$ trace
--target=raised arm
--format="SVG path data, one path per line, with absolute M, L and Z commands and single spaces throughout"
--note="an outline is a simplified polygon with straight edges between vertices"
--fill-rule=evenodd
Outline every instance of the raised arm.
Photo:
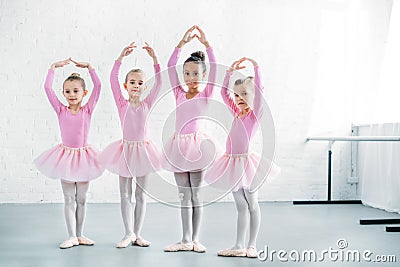
M 123 58 L 128 55 L 131 54 L 136 47 L 133 42 L 128 45 L 128 46 L 124 47 L 121 53 L 118 57 L 114 63 L 110 76 L 110 82 L 113 95 L 116 104 L 118 109 L 119 109 L 124 105 L 126 101 L 122 94 L 120 85 L 119 80 L 119 73 Z
M 208 80 L 207 84 L 204 90 L 205 90 L 205 93 L 206 97 L 211 97 L 213 93 L 216 78 L 217 68 L 216 61 L 213 49 L 214 48 L 210 47 L 206 49 L 209 60 L 210 65 L 210 69 L 209 73 Z
M 92 67 L 90 63 L 86 62 L 78 62 L 74 60 L 71 59 L 71 62 L 75 63 L 76 67 L 85 68 L 87 68 L 91 77 L 94 87 L 90 97 L 86 105 L 89 109 L 91 113 L 94 109 L 96 105 L 99 98 L 101 87 L 101 83 L 99 78 L 96 73 L 94 68 Z
M 192 26 L 192 27 L 188 29 L 185 33 L 183 37 L 175 48 L 167 64 L 168 69 L 168 73 L 171 86 L 176 97 L 180 90 L 183 90 L 180 84 L 176 68 L 176 66 L 182 47 L 189 42 L 194 39 L 197 35 L 192 35 L 193 30 L 195 30 L 196 26 Z
M 179 56 L 181 49 L 177 47 L 176 46 L 167 64 L 170 83 L 171 86 L 175 95 L 176 96 L 180 89 L 181 90 L 180 84 L 176 68 L 176 66 Z
M 244 60 L 245 62 L 245 58 L 241 58 L 241 59 L 234 61 L 231 65 L 226 72 L 226 73 L 221 91 L 221 95 L 224 102 L 232 111 L 235 115 L 239 114 L 240 110 L 236 105 L 229 92 L 229 84 L 232 73 L 236 70 L 239 70 L 245 68 L 245 66 L 240 66 L 240 65 Z
M 254 98 L 253 111 L 259 121 L 262 116 L 263 112 L 263 100 L 262 102 L 263 96 L 263 87 L 261 75 L 259 67 L 256 61 L 250 58 L 245 59 L 249 61 L 253 64 L 254 68 L 254 95 L 255 93 Z
M 229 88 L 230 79 L 233 72 L 227 71 L 225 76 L 221 90 L 221 95 L 224 102 L 232 112 L 236 115 L 240 113 L 240 111 L 239 109 L 234 102 L 234 101 L 230 95 Z
M 99 78 L 94 68 L 90 68 L 92 69 L 89 69 L 89 72 L 94 85 L 94 87 L 90 97 L 87 103 L 88 106 L 91 112 L 93 111 L 98 101 L 100 94 L 101 87 L 101 83 Z
M 123 104 L 125 99 L 124 98 L 121 92 L 121 90 L 119 82 L 119 71 L 122 63 L 121 62 L 121 61 L 116 60 L 114 63 L 113 67 L 110 74 L 110 83 L 114 99 L 117 106 L 117 107 L 121 107 Z
M 48 71 L 44 85 L 45 91 L 50 103 L 57 114 L 60 112 L 60 107 L 64 105 L 59 101 L 59 100 L 53 90 L 52 85 L 54 79 L 55 69 L 57 68 L 64 67 L 64 66 L 69 64 L 71 60 L 68 57 L 68 59 L 61 61 L 53 63 Z
M 210 45 L 207 39 L 203 30 L 198 26 L 193 26 L 199 31 L 200 35 L 199 37 L 196 33 L 194 36 L 199 39 L 200 42 L 205 46 L 209 61 L 210 65 L 210 69 L 208 78 L 208 82 L 205 88 L 205 93 L 206 97 L 211 97 L 213 92 L 215 80 L 216 80 L 216 74 L 217 70 L 216 61 L 215 55 L 213 49 Z
M 153 105 L 160 91 L 162 83 L 161 73 L 161 69 L 159 63 L 158 64 L 158 59 L 155 53 L 153 48 L 149 46 L 150 45 L 146 41 L 145 44 L 147 45 L 142 48 L 145 49 L 149 55 L 153 60 L 155 76 L 155 83 L 149 94 L 144 101 L 150 105 L 151 106 Z

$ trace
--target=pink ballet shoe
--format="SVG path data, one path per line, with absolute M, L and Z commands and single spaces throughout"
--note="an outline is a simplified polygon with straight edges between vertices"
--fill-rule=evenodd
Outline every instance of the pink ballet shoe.
M 258 257 L 258 253 L 256 248 L 255 246 L 251 246 L 247 248 L 247 255 L 245 255 L 249 258 L 256 258 Z
M 79 245 L 92 246 L 96 243 L 92 240 L 84 236 L 79 236 L 81 237 L 77 237 L 77 239 L 79 243 Z
M 187 243 L 183 243 L 182 242 L 178 243 L 169 245 L 168 246 L 164 248 L 164 252 L 170 252 L 187 251 L 193 251 L 193 249 L 194 247 L 192 242 Z
M 61 248 L 59 249 L 66 249 L 70 248 L 74 246 L 78 246 L 79 244 L 79 242 L 77 238 L 76 237 L 74 238 L 70 238 L 61 243 L 59 247 Z
M 225 250 L 218 251 L 217 254 L 218 256 L 229 257 L 246 257 L 247 255 L 247 250 L 245 249 L 223 249 Z
M 204 253 L 206 251 L 206 247 L 203 245 L 198 241 L 193 241 L 193 251 L 199 253 Z
M 133 242 L 133 246 L 134 245 L 142 247 L 147 247 L 151 245 L 151 242 L 144 239 L 140 237 L 139 237 Z
M 132 237 L 127 237 L 123 239 L 119 242 L 116 244 L 116 248 L 125 248 L 131 244 L 133 244 L 134 241 L 135 243 L 136 237 L 137 236 L 130 236 Z

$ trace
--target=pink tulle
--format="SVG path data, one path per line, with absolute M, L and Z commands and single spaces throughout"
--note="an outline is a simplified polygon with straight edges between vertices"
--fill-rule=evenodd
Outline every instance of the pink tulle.
M 99 153 L 96 149 L 89 146 L 78 148 L 70 148 L 60 144 L 44 152 L 33 161 L 39 171 L 50 178 L 56 179 L 60 179 L 71 182 L 86 182 L 98 178 L 103 173 L 104 169 L 97 160 L 98 154 Z
M 98 160 L 111 172 L 124 177 L 138 177 L 160 170 L 161 162 L 161 154 L 155 145 L 152 141 L 125 141 L 119 140 L 108 145 L 101 153 Z
M 173 172 L 177 172 L 198 171 L 207 169 L 214 161 L 220 153 L 220 149 L 212 139 L 207 134 L 199 132 L 188 134 L 176 134 L 170 138 L 164 146 L 164 149 L 162 167 L 166 170 Z
M 244 154 L 226 154 L 215 161 L 211 168 L 208 169 L 204 177 L 204 180 L 213 187 L 227 191 L 237 191 L 241 188 L 252 191 L 257 190 L 264 182 L 267 178 L 276 177 L 280 172 L 280 168 L 271 161 L 262 157 L 257 153 Z

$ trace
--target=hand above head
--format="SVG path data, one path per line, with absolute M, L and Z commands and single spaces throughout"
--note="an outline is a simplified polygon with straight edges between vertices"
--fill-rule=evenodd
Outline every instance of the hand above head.
M 67 58 L 69 59 L 64 59 L 66 60 L 56 62 L 51 65 L 51 69 L 55 70 L 53 69 L 57 68 L 64 67 L 64 66 L 69 64 L 71 62 L 71 58 Z
M 195 29 L 197 29 L 200 34 L 200 35 L 199 37 L 196 33 L 194 36 L 194 37 L 198 38 L 199 41 L 204 45 L 205 45 L 206 48 L 210 47 L 210 45 L 206 37 L 204 32 L 199 26 L 195 25 Z
M 79 62 L 74 60 L 73 61 L 71 57 L 70 60 L 70 61 L 74 63 L 76 67 L 84 68 L 88 68 L 89 70 L 93 69 L 91 65 L 89 64 L 91 63 L 85 62 Z
M 195 25 L 193 26 L 187 30 L 182 39 L 177 46 L 179 48 L 183 47 L 185 44 L 189 42 L 195 38 L 197 38 L 206 48 L 210 47 L 210 45 L 206 37 L 204 32 L 199 26 Z M 197 30 L 200 35 L 192 32 L 195 30 Z
M 187 30 L 182 39 L 177 46 L 179 48 L 183 47 L 184 45 L 192 40 L 196 37 L 196 35 L 192 35 L 193 30 L 197 29 L 196 28 L 196 26 L 193 26 Z
M 150 46 L 147 42 L 145 42 L 145 46 L 144 46 L 141 48 L 145 49 L 149 56 L 152 57 L 154 64 L 154 65 L 158 64 L 158 60 L 153 48 L 151 47 Z
M 128 46 L 123 49 L 120 55 L 116 60 L 121 62 L 124 57 L 130 55 L 137 46 L 135 46 L 134 42 L 133 42 L 128 45 Z
M 234 61 L 227 71 L 231 73 L 235 70 L 239 70 L 245 68 L 245 66 L 241 66 L 240 64 L 241 64 L 247 59 L 244 57 L 238 60 Z

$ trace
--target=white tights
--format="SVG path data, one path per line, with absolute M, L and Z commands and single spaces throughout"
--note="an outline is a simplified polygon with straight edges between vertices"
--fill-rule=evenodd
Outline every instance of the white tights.
M 66 224 L 68 232 L 69 238 L 74 238 L 83 236 L 83 229 L 86 213 L 86 204 L 87 194 L 89 186 L 89 182 L 78 182 L 74 183 L 68 182 L 61 180 L 61 182 L 64 198 L 64 212 Z M 76 208 L 74 207 L 76 203 Z
M 133 236 L 133 233 L 137 237 L 141 237 L 141 231 L 146 211 L 146 200 L 144 191 L 146 187 L 147 183 L 147 176 L 136 177 L 135 199 L 134 220 L 132 214 L 133 205 L 132 200 L 132 182 L 133 178 L 128 178 L 120 176 L 119 181 L 121 204 L 121 212 L 125 230 L 125 234 L 124 239 Z
M 249 239 L 247 247 L 256 246 L 256 242 L 260 226 L 261 219 L 261 215 L 258 200 L 258 195 L 257 191 L 251 193 L 250 191 L 241 189 L 233 194 L 238 214 L 237 223 L 237 233 L 236 242 L 233 248 L 236 249 L 241 249 L 245 248 L 245 237 L 249 225 Z
M 193 172 L 174 173 L 176 182 L 178 186 L 178 191 L 181 205 L 181 209 L 182 235 L 182 242 L 186 243 L 199 240 L 199 235 L 202 216 L 203 210 L 202 203 L 199 198 L 200 186 L 202 181 L 203 171 Z

